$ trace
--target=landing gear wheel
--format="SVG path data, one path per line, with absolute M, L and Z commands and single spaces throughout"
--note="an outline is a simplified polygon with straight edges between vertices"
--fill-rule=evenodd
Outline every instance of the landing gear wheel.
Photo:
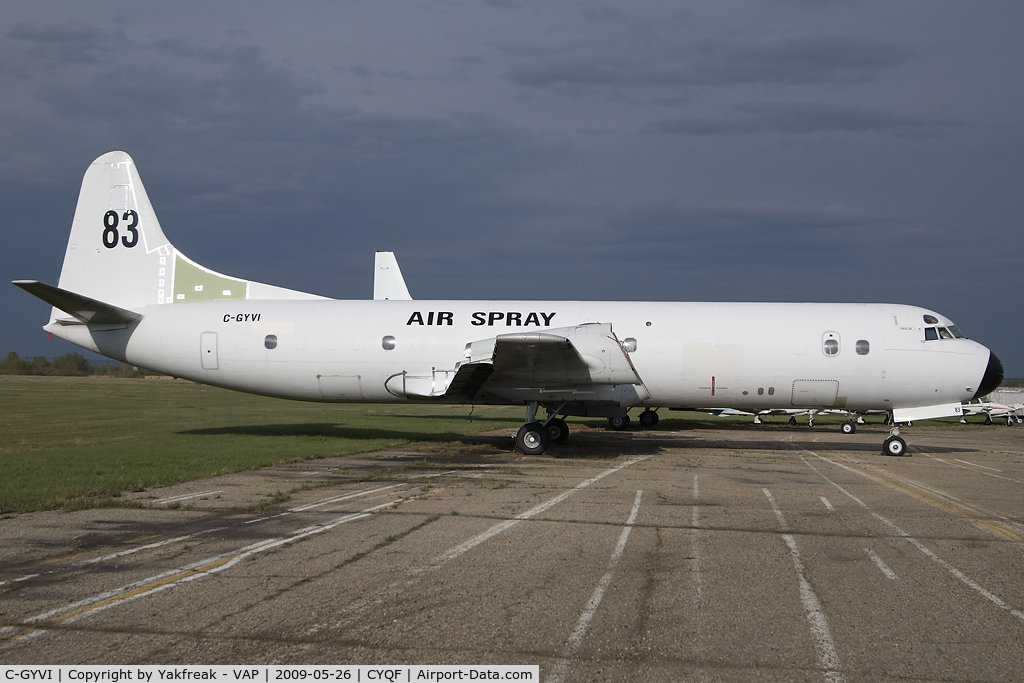
M 559 418 L 553 418 L 547 425 L 551 443 L 556 444 L 563 444 L 569 439 L 569 429 L 565 421 Z
M 1007 416 L 1006 421 L 1007 426 L 1012 426 L 1013 422 L 1013 418 L 1011 416 Z
M 627 429 L 630 423 L 630 419 L 628 415 L 609 417 L 608 422 L 610 428 L 615 431 L 622 431 Z
M 845 421 L 841 427 L 842 433 L 847 434 L 851 434 L 855 433 L 856 429 L 856 423 L 852 421 Z
M 638 417 L 639 422 L 642 427 L 648 428 L 656 426 L 659 422 L 659 418 L 656 412 L 649 410 L 644 410 Z
M 540 423 L 536 422 L 526 424 L 520 428 L 516 436 L 516 445 L 520 452 L 526 455 L 541 455 L 547 450 L 551 442 L 550 431 Z
M 789 420 L 789 425 L 794 426 L 798 425 L 795 416 L 791 416 Z
M 906 454 L 907 446 L 905 440 L 898 436 L 889 436 L 883 443 L 882 451 L 884 456 L 885 455 L 900 457 Z
M 985 421 L 984 424 L 987 425 L 991 425 L 993 421 L 992 420 L 990 415 L 986 415 Z

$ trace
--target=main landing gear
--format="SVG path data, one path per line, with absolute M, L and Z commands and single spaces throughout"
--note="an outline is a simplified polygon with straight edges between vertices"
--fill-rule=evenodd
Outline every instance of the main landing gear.
M 639 424 L 645 428 L 653 428 L 659 423 L 659 417 L 656 411 L 646 408 L 638 417 Z M 608 417 L 609 428 L 615 431 L 622 431 L 628 428 L 631 420 L 628 414 L 620 416 Z
M 557 417 L 558 411 L 550 412 L 547 419 L 542 423 L 537 420 L 536 415 L 539 404 L 535 401 L 531 401 L 527 407 L 526 423 L 519 429 L 515 438 L 517 449 L 525 455 L 540 455 L 547 451 L 551 444 L 561 444 L 567 442 L 569 435 L 569 429 L 566 422 L 562 419 Z
M 639 415 L 638 420 L 642 427 L 648 428 L 655 427 L 659 421 L 659 417 L 657 411 L 646 409 Z

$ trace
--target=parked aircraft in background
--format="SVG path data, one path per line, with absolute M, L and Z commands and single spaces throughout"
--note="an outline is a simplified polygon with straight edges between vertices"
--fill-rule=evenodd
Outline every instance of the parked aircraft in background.
M 314 401 L 421 402 L 525 405 L 526 419 L 515 440 L 522 453 L 539 454 L 569 438 L 564 416 L 606 416 L 612 429 L 626 428 L 631 408 L 639 408 L 642 425 L 657 422 L 655 407 L 684 408 L 718 405 L 744 411 L 797 410 L 891 411 L 894 424 L 882 452 L 901 456 L 908 446 L 899 433 L 899 423 L 961 414 L 961 403 L 989 393 L 1003 378 L 1002 364 L 986 347 L 965 337 L 950 320 L 935 312 L 905 304 L 713 303 L 543 301 L 412 301 L 393 255 L 377 255 L 374 300 L 337 300 L 224 275 L 197 264 L 175 248 L 165 236 L 130 156 L 112 151 L 93 162 L 85 174 L 57 287 L 27 279 L 14 283 L 54 306 L 44 330 L 107 357 L 200 382 L 275 397 Z
M 1024 422 L 1024 418 L 1020 415 L 1024 408 L 1024 404 L 1006 404 L 994 402 L 987 396 L 981 396 L 963 404 L 963 414 L 960 421 L 966 424 L 968 416 L 985 415 L 984 423 L 990 426 L 993 422 L 993 418 L 1005 419 L 1007 426 L 1011 426 L 1016 418 L 1018 424 Z

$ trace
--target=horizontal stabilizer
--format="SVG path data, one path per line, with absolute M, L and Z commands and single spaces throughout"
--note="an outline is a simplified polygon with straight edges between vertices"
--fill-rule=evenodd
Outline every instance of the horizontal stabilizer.
M 140 314 L 37 281 L 27 280 L 15 280 L 13 284 L 70 315 L 82 323 L 98 325 L 125 324 L 137 321 L 142 318 Z

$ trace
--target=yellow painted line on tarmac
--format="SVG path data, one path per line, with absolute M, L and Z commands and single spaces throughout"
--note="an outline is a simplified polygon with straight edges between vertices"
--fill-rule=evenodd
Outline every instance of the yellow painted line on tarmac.
M 1016 544 L 1024 548 L 1024 533 L 1006 524 L 985 518 L 983 513 L 999 517 L 1003 516 L 995 510 L 987 509 L 972 502 L 968 505 L 955 502 L 917 487 L 926 487 L 936 489 L 949 498 L 958 498 L 954 495 L 931 486 L 905 478 L 901 479 L 878 471 L 873 468 L 868 469 L 864 464 L 830 449 L 820 449 L 841 460 L 864 476 L 888 487 L 899 491 L 935 507 L 951 513 L 964 519 L 981 528 Z
M 1002 471 L 965 461 L 956 459 L 954 460 L 943 458 L 915 447 L 913 451 L 922 454 L 930 458 L 958 468 L 980 473 L 993 478 L 1020 483 L 1024 483 L 1024 480 L 992 473 Z

